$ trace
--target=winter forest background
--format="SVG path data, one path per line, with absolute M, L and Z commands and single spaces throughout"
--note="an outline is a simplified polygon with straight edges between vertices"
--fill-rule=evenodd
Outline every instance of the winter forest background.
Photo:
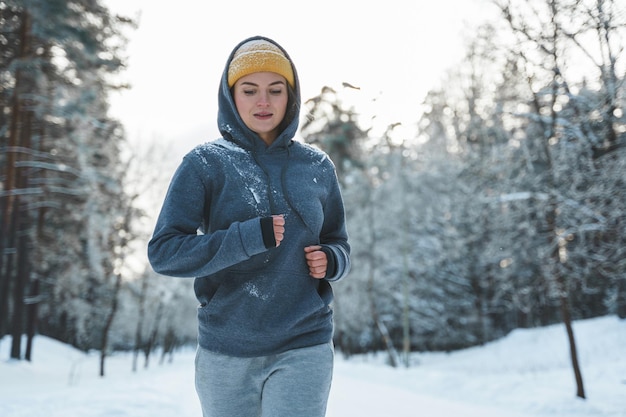
M 336 348 L 345 356 L 374 351 L 387 352 L 390 366 L 408 366 L 409 352 L 451 351 L 499 339 L 513 330 L 563 323 L 566 329 L 579 396 L 584 397 L 571 320 L 610 315 L 626 318 L 626 89 L 626 5 L 620 0 L 491 0 L 500 15 L 468 37 L 466 55 L 430 90 L 419 109 L 420 123 L 405 130 L 401 119 L 375 134 L 375 115 L 366 114 L 353 99 L 354 85 L 322 86 L 318 95 L 303 102 L 302 139 L 327 151 L 337 166 L 347 210 L 353 265 L 350 276 L 335 285 Z M 168 161 L 167 150 L 156 147 L 141 150 L 132 146 L 121 123 L 109 116 L 108 96 L 124 86 L 116 81 L 125 64 L 125 35 L 137 25 L 131 18 L 114 15 L 98 0 L 0 0 L 0 338 L 11 345 L 11 359 L 37 360 L 34 334 L 46 335 L 81 349 L 101 351 L 100 375 L 105 375 L 105 358 L 114 350 L 134 351 L 146 365 L 155 351 L 165 356 L 184 344 L 196 344 L 195 308 L 191 281 L 157 276 L 146 263 L 145 248 L 154 220 L 144 203 L 159 204 L 176 161 Z

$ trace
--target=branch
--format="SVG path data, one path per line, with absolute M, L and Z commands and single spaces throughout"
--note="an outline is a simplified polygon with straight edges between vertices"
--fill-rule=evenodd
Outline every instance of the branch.
M 78 177 L 81 177 L 81 172 L 67 165 L 63 164 L 59 164 L 49 163 L 37 161 L 21 161 L 15 163 L 15 167 L 23 167 L 45 169 L 66 173 L 70 173 Z

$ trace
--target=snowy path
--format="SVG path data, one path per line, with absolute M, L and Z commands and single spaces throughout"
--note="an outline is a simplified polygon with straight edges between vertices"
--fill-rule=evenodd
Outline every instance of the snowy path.
M 193 353 L 186 352 L 177 356 L 174 363 L 130 373 L 130 361 L 128 357 L 110 359 L 109 368 L 110 375 L 103 379 L 96 377 L 97 360 L 95 356 L 82 360 L 78 356 L 61 358 L 53 368 L 54 372 L 38 372 L 35 366 L 15 362 L 7 364 L 2 368 L 0 395 L 0 417 L 196 417 L 201 415 L 193 385 Z M 486 408 L 420 395 L 409 388 L 399 388 L 378 377 L 376 367 L 372 367 L 370 372 L 361 365 L 338 361 L 327 417 L 357 416 L 362 417 L 407 417 L 424 416 L 503 417 L 502 410 L 490 410 Z
M 576 323 L 576 333 L 588 400 L 575 399 L 575 390 L 564 330 L 559 326 L 514 332 L 504 339 L 484 346 L 447 354 L 443 353 L 417 354 L 411 359 L 416 363 L 407 369 L 394 369 L 384 365 L 384 355 L 355 357 L 345 361 L 338 353 L 327 417 L 626 417 L 626 321 L 611 316 Z M 153 362 L 149 368 L 131 372 L 131 356 L 125 353 L 107 360 L 107 377 L 98 377 L 98 356 L 80 353 L 52 340 L 40 337 L 35 340 L 35 361 L 31 364 L 24 361 L 8 361 L 9 338 L 0 340 L 0 417 L 201 417 L 193 383 L 193 348 L 178 353 L 173 363 L 159 365 Z
M 506 410 L 474 405 L 461 402 L 452 398 L 455 393 L 449 393 L 450 398 L 444 399 L 421 394 L 417 391 L 412 390 L 410 386 L 402 387 L 391 385 L 377 377 L 375 372 L 368 376 L 359 377 L 350 375 L 353 365 L 340 362 L 337 366 L 327 417 L 365 416 L 370 417 L 503 417 L 534 417 L 536 416 L 518 414 Z

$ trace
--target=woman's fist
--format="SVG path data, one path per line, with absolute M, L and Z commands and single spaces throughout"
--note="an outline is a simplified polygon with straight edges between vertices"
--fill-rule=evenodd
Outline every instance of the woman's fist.
M 317 279 L 321 279 L 325 277 L 327 272 L 328 260 L 325 252 L 321 251 L 321 246 L 317 245 L 313 245 L 304 248 L 306 261 L 309 269 L 310 276 Z
M 283 215 L 274 215 L 272 216 L 273 220 L 273 225 L 274 235 L 276 243 L 276 247 L 278 247 L 283 239 L 284 238 L 285 226 L 284 228 L 285 222 L 285 220 Z

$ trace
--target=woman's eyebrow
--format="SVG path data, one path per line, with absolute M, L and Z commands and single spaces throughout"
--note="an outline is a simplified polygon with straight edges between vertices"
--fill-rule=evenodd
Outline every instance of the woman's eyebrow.
M 258 87 L 259 85 L 250 81 L 243 81 L 242 80 L 241 85 L 247 85 L 254 86 Z M 278 80 L 269 84 L 271 86 L 279 84 L 285 85 L 285 82 L 281 80 Z

